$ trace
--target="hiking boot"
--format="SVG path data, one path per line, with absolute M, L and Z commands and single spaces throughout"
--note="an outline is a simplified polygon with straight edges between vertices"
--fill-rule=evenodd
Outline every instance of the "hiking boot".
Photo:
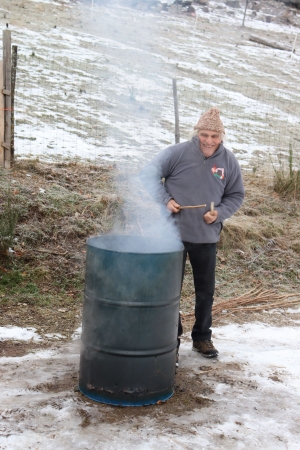
M 192 350 L 200 353 L 203 357 L 210 358 L 215 358 L 218 356 L 218 352 L 214 346 L 212 340 L 205 340 L 203 341 L 193 342 L 193 345 Z

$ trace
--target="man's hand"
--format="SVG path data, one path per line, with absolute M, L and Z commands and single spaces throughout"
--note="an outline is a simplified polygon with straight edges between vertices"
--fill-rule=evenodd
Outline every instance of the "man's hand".
M 216 210 L 212 210 L 214 211 L 209 211 L 203 216 L 205 223 L 209 224 L 213 223 L 217 219 L 218 213 Z
M 180 210 L 180 206 L 175 200 L 171 199 L 167 204 L 167 209 L 168 209 L 173 213 L 178 213 Z

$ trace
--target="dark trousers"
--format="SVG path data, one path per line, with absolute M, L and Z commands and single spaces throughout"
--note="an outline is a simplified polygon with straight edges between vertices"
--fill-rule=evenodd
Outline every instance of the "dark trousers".
M 185 248 L 184 252 L 183 269 L 182 279 L 183 279 L 186 260 L 188 253 L 193 272 L 195 292 L 195 322 L 191 334 L 193 341 L 211 340 L 211 336 L 212 312 L 213 298 L 215 286 L 216 249 L 216 244 L 202 244 L 183 242 Z M 182 325 L 179 319 L 178 332 L 178 336 L 182 335 Z

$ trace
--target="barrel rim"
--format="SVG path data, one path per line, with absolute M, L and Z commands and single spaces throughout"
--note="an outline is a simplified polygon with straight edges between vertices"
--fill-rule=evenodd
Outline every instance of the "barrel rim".
M 123 249 L 118 250 L 114 249 L 102 248 L 92 244 L 91 240 L 92 241 L 96 239 L 101 239 L 117 237 L 118 238 L 135 238 L 140 239 L 145 238 L 144 236 L 124 235 L 99 235 L 90 237 L 86 240 L 86 244 L 91 247 L 99 250 L 100 251 L 112 253 L 123 254 L 146 255 L 167 255 L 179 253 L 184 250 L 184 246 L 182 242 L 178 239 L 178 249 L 174 250 L 167 251 L 165 250 L 160 252 L 158 251 L 135 251 L 121 250 Z M 161 238 L 149 237 L 149 239 L 159 241 L 164 241 Z
M 84 295 L 84 300 L 92 302 L 96 301 L 100 302 L 104 306 L 116 306 L 122 308 L 165 308 L 172 307 L 181 301 L 181 295 L 176 296 L 169 299 L 168 303 L 161 303 L 157 301 L 156 302 L 142 301 L 123 301 L 107 298 L 101 296 L 96 298 L 93 293 L 87 291 L 89 290 L 85 286 Z
M 128 400 L 122 399 L 117 399 L 104 395 L 95 393 L 88 389 L 83 387 L 79 384 L 78 388 L 81 393 L 88 398 L 96 402 L 101 403 L 108 404 L 114 406 L 124 406 L 133 407 L 148 406 L 156 404 L 160 402 L 165 402 L 173 396 L 175 392 L 174 388 L 171 390 L 162 394 L 157 393 L 153 398 L 149 399 L 132 399 Z

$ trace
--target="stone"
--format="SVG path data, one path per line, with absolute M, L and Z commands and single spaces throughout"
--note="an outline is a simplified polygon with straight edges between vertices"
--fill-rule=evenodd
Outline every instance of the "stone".
M 228 6 L 234 8 L 241 8 L 240 3 L 238 0 L 228 0 L 225 2 L 226 6 Z
M 169 8 L 169 12 L 172 14 L 180 14 L 182 11 L 182 5 L 177 4 L 179 3 L 176 3 L 172 4 Z
M 250 3 L 250 7 L 253 11 L 257 11 L 257 13 L 260 9 L 260 3 L 258 1 L 254 1 L 251 5 Z

